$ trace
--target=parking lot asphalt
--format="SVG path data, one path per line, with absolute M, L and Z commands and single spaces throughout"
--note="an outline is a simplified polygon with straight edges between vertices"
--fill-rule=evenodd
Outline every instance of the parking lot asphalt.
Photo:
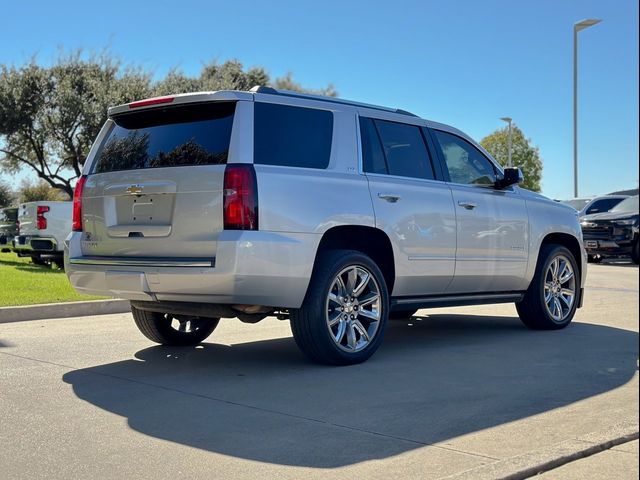
M 291 339 L 288 322 L 270 318 L 256 325 L 248 325 L 225 319 L 205 344 L 192 348 L 154 347 L 138 332 L 129 314 L 120 314 L 0 324 L 0 473 L 3 478 L 396 478 L 441 478 L 465 472 L 473 478 L 474 469 L 550 448 L 593 433 L 604 432 L 621 423 L 638 425 L 638 268 L 622 261 L 590 266 L 585 303 L 571 326 L 562 331 L 532 332 L 522 326 L 512 305 L 423 310 L 409 321 L 391 321 L 382 347 L 366 364 L 331 369 L 306 362 Z M 637 478 L 637 452 L 634 472 L 621 466 L 608 478 Z M 609 450 L 588 459 L 616 462 L 612 455 L 634 454 Z

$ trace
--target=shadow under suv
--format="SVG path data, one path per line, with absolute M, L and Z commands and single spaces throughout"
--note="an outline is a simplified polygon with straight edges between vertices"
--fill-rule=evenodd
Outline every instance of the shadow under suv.
M 105 125 L 92 148 L 75 190 L 73 230 L 66 243 L 65 267 L 71 283 L 78 291 L 130 299 L 135 324 L 150 340 L 167 345 L 192 345 L 207 339 L 223 317 L 254 323 L 270 315 L 289 320 L 296 343 L 310 359 L 327 364 L 352 364 L 368 359 L 381 343 L 389 317 L 410 317 L 418 308 L 514 302 L 522 321 L 532 329 L 559 329 L 568 325 L 582 301 L 586 264 L 579 222 L 575 210 L 517 186 L 522 179 L 519 169 L 502 169 L 484 149 L 454 127 L 422 119 L 405 111 L 337 99 L 257 87 L 248 92 L 223 91 L 154 98 L 111 108 Z

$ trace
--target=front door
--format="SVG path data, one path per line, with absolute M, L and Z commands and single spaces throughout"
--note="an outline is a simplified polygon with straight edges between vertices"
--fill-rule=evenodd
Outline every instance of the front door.
M 524 200 L 515 186 L 500 190 L 495 189 L 496 171 L 491 161 L 470 142 L 452 133 L 432 129 L 435 140 L 439 147 L 449 176 L 457 222 L 457 241 L 455 275 L 446 293 L 502 292 L 521 290 L 528 260 L 529 236 L 528 216 Z

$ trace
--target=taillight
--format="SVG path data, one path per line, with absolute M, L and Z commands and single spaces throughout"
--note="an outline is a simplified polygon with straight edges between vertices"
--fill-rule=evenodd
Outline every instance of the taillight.
M 36 223 L 37 229 L 42 230 L 46 229 L 47 227 L 47 219 L 43 216 L 46 212 L 50 211 L 50 207 L 48 206 L 37 206 L 37 218 Z
M 150 99 L 132 102 L 128 105 L 130 109 L 161 104 L 171 103 L 174 101 L 174 97 L 170 96 L 166 96 L 164 97 L 158 97 Z
M 82 175 L 78 180 L 75 187 L 74 192 L 73 198 L 72 217 L 72 231 L 83 231 L 82 212 L 82 198 L 84 185 L 86 181 L 87 177 Z
M 223 208 L 224 216 L 224 229 L 229 230 L 258 230 L 258 196 L 255 170 L 252 164 L 233 164 L 227 165 L 224 174 L 224 204 Z

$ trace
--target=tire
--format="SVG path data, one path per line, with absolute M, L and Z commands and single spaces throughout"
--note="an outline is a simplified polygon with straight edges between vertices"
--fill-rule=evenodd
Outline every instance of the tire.
M 31 256 L 31 260 L 33 264 L 41 266 L 47 266 L 49 265 L 47 261 L 43 260 L 41 257 L 37 256 Z
M 635 243 L 632 249 L 631 256 L 632 263 L 639 264 L 640 258 L 640 239 L 636 239 Z
M 320 254 L 317 260 L 307 293 L 301 308 L 290 310 L 290 322 L 294 339 L 300 350 L 312 361 L 329 365 L 348 365 L 364 362 L 377 350 L 382 341 L 386 327 L 389 309 L 389 297 L 385 279 L 379 268 L 371 258 L 357 251 L 349 250 L 330 250 Z
M 417 309 L 410 309 L 408 310 L 392 310 L 390 313 L 389 318 L 392 320 L 407 320 L 414 316 L 417 311 Z
M 517 311 L 521 320 L 528 328 L 538 330 L 553 330 L 565 328 L 570 323 L 574 316 L 579 302 L 580 288 L 580 277 L 578 267 L 575 259 L 571 252 L 563 246 L 550 244 L 541 247 L 535 274 L 531 283 L 522 301 L 516 303 Z M 562 282 L 563 277 L 568 275 L 565 269 L 565 263 L 573 275 Z M 556 272 L 560 275 L 554 275 L 552 264 L 558 259 Z M 571 289 L 573 293 L 572 300 L 567 303 L 568 293 Z
M 219 322 L 218 318 L 197 317 L 189 316 L 180 316 L 140 310 L 132 306 L 131 308 L 134 320 L 136 325 L 142 334 L 152 341 L 163 345 L 172 346 L 190 346 L 199 344 L 207 338 L 215 329 Z M 180 328 L 185 328 L 184 332 L 171 325 L 178 322 Z

